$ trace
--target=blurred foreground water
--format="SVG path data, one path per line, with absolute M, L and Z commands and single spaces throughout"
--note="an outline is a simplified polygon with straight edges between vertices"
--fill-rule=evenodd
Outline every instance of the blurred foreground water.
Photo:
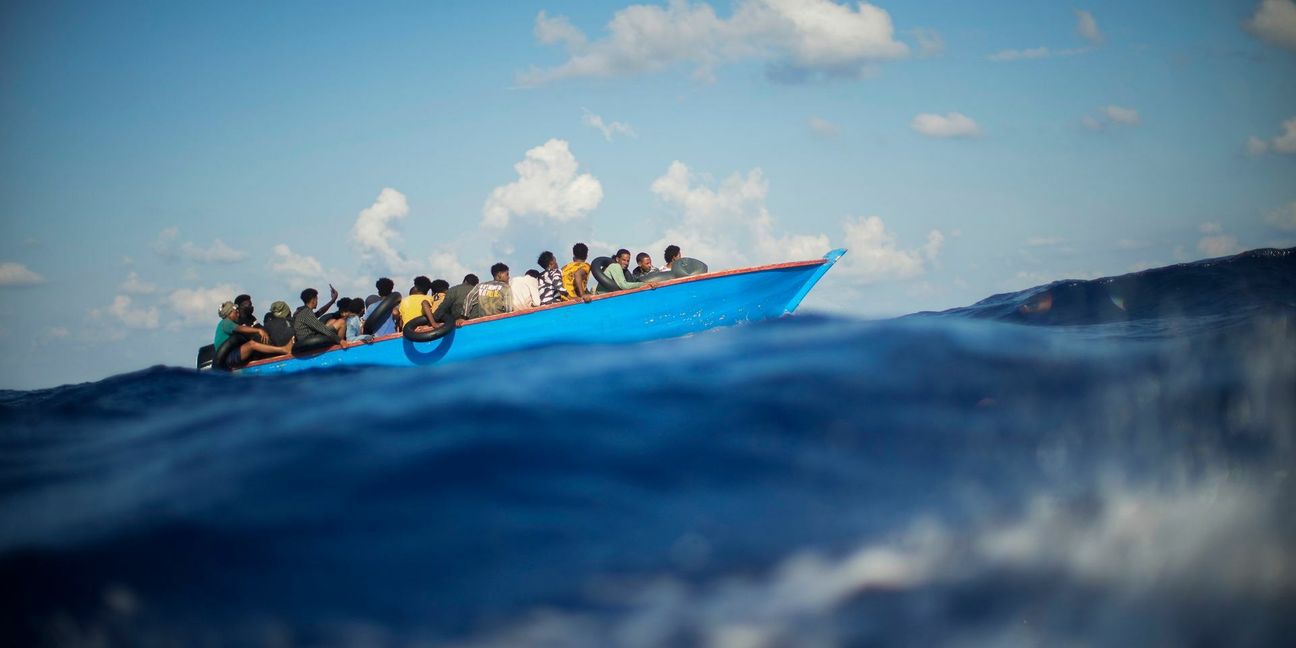
M 1296 437 L 1296 252 L 1283 249 L 1161 269 L 1109 280 L 1065 282 L 992 298 L 965 309 L 880 322 L 805 316 L 640 345 L 550 347 L 463 365 L 413 369 L 363 369 L 253 379 L 158 367 L 89 384 L 0 394 L 0 644 L 74 646 L 509 646 L 1282 645 L 1296 632 L 1296 507 L 1291 471 Z

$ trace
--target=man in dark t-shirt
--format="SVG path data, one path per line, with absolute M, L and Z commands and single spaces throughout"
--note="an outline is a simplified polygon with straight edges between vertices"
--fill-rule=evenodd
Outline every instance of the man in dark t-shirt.
M 468 294 L 473 291 L 479 282 L 478 277 L 474 274 L 469 274 L 464 277 L 463 283 L 450 288 L 434 314 L 435 319 L 441 324 L 456 322 L 465 318 L 464 307 Z

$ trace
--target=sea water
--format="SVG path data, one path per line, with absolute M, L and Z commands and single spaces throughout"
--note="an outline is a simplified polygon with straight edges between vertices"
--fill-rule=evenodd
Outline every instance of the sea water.
M 0 644 L 8 646 L 630 646 L 1077 645 L 1254 646 L 1286 644 L 1296 633 L 1296 503 L 1292 472 L 1296 436 L 1296 251 L 1263 251 L 1105 280 L 1063 282 L 988 299 L 967 308 L 879 322 L 807 315 L 638 345 L 549 347 L 449 367 L 340 369 L 279 377 L 243 377 L 159 367 L 86 384 L 0 395 Z

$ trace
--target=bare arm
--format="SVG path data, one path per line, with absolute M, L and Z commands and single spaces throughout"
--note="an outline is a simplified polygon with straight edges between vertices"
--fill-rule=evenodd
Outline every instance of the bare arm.
M 264 329 L 259 329 L 249 326 L 240 325 L 235 328 L 235 332 L 242 334 L 255 337 L 264 343 L 268 342 L 268 335 Z
M 329 283 L 330 293 L 330 300 L 320 308 L 315 311 L 316 317 L 322 317 L 333 306 L 339 295 L 338 291 Z
M 574 297 L 578 298 L 585 302 L 589 302 L 589 297 L 586 292 L 586 287 L 588 280 L 588 273 L 583 270 L 577 270 L 574 275 L 573 280 L 573 286 L 575 293 Z

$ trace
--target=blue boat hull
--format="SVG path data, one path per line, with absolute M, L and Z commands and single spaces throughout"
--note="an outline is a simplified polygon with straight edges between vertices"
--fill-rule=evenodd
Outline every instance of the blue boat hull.
M 278 358 L 254 363 L 239 373 L 263 375 L 339 366 L 411 366 L 462 361 L 540 346 L 568 343 L 630 343 L 680 336 L 713 328 L 780 317 L 794 311 L 808 292 L 846 250 L 834 250 L 820 260 L 741 269 L 673 280 L 656 287 L 596 296 L 590 303 L 572 302 L 467 322 L 439 340 L 413 343 L 397 334 L 366 344 L 331 349 L 314 355 Z

